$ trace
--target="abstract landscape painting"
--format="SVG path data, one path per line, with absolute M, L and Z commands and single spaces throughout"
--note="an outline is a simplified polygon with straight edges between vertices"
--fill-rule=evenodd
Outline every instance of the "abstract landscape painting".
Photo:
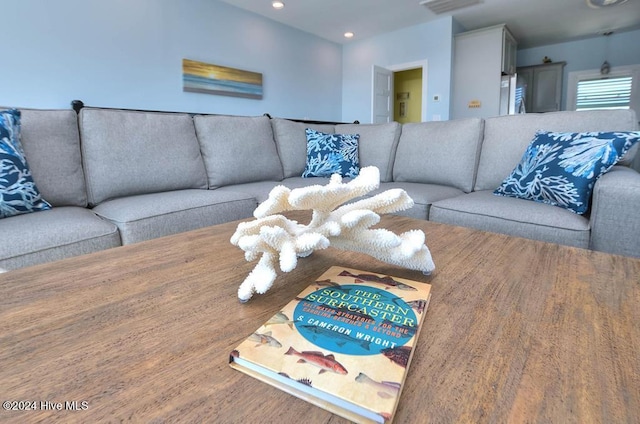
M 262 98 L 262 74 L 238 69 L 214 65 L 187 59 L 183 59 L 183 91 L 188 92 L 192 92 L 213 94 L 260 99 Z

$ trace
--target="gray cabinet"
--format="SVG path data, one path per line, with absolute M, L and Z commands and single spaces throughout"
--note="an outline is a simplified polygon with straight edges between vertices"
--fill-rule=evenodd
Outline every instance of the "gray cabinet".
M 501 75 L 506 74 L 513 74 L 516 69 L 516 55 L 517 45 L 516 40 L 505 25 L 501 24 L 487 28 L 456 34 L 454 41 L 453 81 L 451 114 L 453 118 L 486 117 L 499 115 L 500 109 Z
M 566 62 L 551 63 L 517 68 L 518 76 L 527 83 L 525 98 L 525 104 L 526 112 L 548 112 L 561 110 L 561 105 L 563 86 L 563 72 Z

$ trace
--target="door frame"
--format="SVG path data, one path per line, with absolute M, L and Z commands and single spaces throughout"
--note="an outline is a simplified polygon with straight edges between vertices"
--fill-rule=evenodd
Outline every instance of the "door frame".
M 428 113 L 427 109 L 428 101 L 428 59 L 386 66 L 378 65 L 372 65 L 372 75 L 375 79 L 375 66 L 384 68 L 392 72 L 392 77 L 395 72 L 422 68 L 422 86 L 421 119 L 422 122 L 427 121 Z M 375 80 L 372 81 L 371 100 L 371 109 L 372 123 L 375 113 Z M 392 114 L 393 112 L 393 105 L 392 107 Z

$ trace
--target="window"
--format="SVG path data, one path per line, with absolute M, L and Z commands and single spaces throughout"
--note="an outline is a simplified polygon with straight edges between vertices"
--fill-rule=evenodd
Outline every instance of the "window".
M 601 109 L 628 109 L 630 104 L 632 81 L 632 76 L 624 76 L 620 77 L 591 79 L 580 80 L 577 84 L 576 105 L 576 110 Z
M 567 94 L 567 108 L 571 110 L 614 109 L 633 109 L 640 113 L 640 65 L 612 68 L 609 74 L 601 75 L 599 70 L 580 71 L 570 72 L 568 78 L 569 82 Z

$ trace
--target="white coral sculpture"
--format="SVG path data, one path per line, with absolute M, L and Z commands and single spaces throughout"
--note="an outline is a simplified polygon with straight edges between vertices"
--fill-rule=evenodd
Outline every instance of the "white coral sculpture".
M 282 272 L 289 272 L 296 268 L 298 257 L 306 257 L 316 250 L 332 246 L 340 249 L 361 252 L 388 263 L 430 274 L 435 268 L 429 249 L 425 244 L 425 234 L 420 230 L 412 230 L 398 235 L 384 228 L 370 229 L 380 221 L 380 214 L 391 213 L 411 208 L 414 203 L 410 196 L 402 189 L 390 189 L 376 195 L 345 204 L 349 200 L 365 195 L 379 187 L 379 169 L 373 166 L 362 168 L 358 176 L 345 184 L 339 174 L 332 175 L 327 185 L 314 185 L 302 188 L 290 189 L 281 185 L 272 189 L 267 200 L 260 204 L 253 213 L 256 220 L 240 223 L 231 239 L 231 243 L 245 251 L 245 260 L 250 261 L 261 259 L 239 287 L 238 297 L 241 302 L 247 302 L 255 292 L 263 294 L 271 287 L 277 275 L 275 270 L 277 263 Z M 303 225 L 280 214 L 292 210 L 313 210 L 309 225 Z

